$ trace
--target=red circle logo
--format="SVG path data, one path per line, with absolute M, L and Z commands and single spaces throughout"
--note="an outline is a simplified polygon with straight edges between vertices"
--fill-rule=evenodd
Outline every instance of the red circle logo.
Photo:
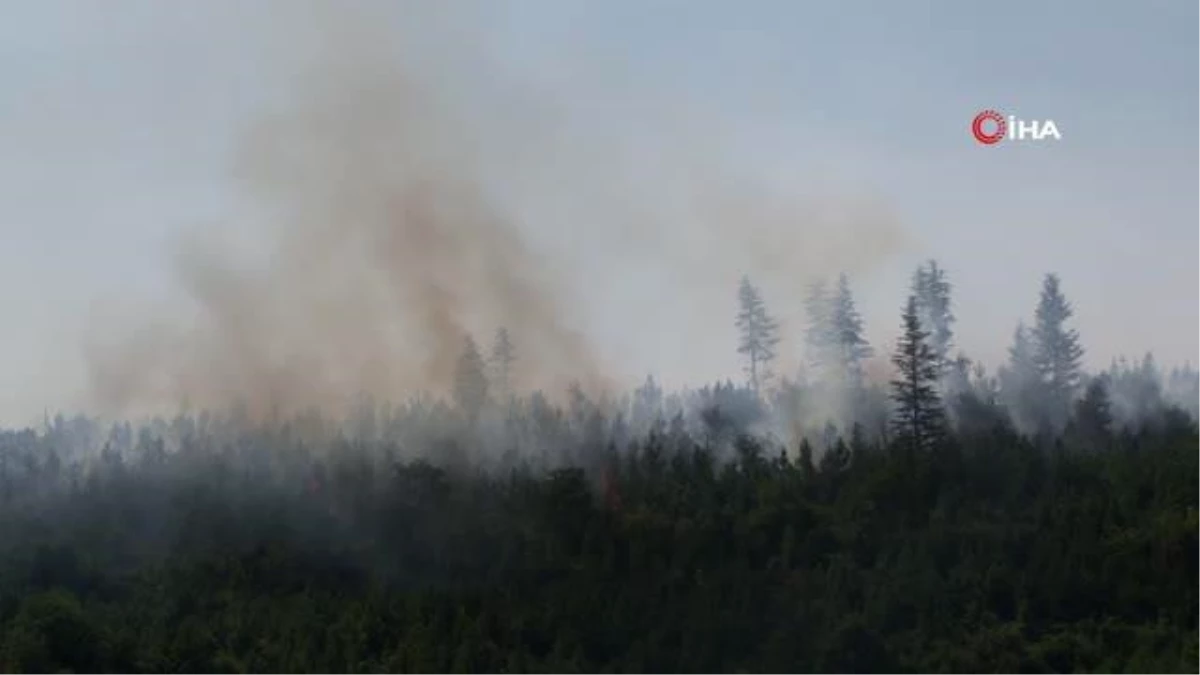
M 971 125 L 971 131 L 977 141 L 982 144 L 989 145 L 996 144 L 1006 136 L 1007 125 L 1002 115 L 994 110 L 984 110 L 975 117 Z M 993 127 L 989 132 L 986 127 Z

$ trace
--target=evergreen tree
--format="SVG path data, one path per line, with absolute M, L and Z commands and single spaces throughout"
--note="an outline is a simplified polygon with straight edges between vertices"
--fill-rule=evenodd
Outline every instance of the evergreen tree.
M 851 453 L 849 448 L 842 437 L 838 436 L 827 449 L 823 455 L 819 463 L 819 472 L 827 476 L 833 476 L 846 470 L 850 463 L 851 457 Z
M 911 294 L 902 315 L 903 332 L 892 360 L 898 371 L 897 378 L 892 381 L 892 397 L 896 404 L 893 426 L 901 442 L 908 446 L 913 453 L 933 447 L 941 437 L 944 429 L 944 415 L 936 385 L 938 380 L 938 368 L 936 358 L 927 340 L 928 336 L 921 326 L 916 298 Z
M 466 413 L 469 419 L 475 419 L 487 400 L 488 386 L 484 361 L 473 338 L 468 334 L 464 340 L 464 347 L 457 364 L 454 383 L 454 398 L 459 407 Z
M 1042 427 L 1044 417 L 1042 385 L 1035 359 L 1035 346 L 1029 330 L 1023 322 L 1019 322 L 1014 332 L 1012 345 L 1008 349 L 1008 364 L 1000 369 L 998 375 L 1001 396 L 1008 408 L 1018 429 L 1028 432 L 1034 431 Z
M 954 366 L 950 355 L 953 339 L 952 325 L 955 320 L 951 306 L 951 286 L 944 269 L 940 268 L 935 260 L 929 260 L 925 265 L 918 267 L 913 278 L 913 293 L 916 297 L 918 313 L 922 328 L 927 334 L 927 340 L 937 362 L 939 372 L 942 376 Z
M 827 380 L 838 360 L 837 336 L 833 321 L 832 305 L 829 291 L 824 281 L 817 281 L 810 285 L 805 301 L 805 307 L 808 325 L 805 332 L 806 355 L 809 366 L 817 380 Z
M 633 392 L 631 410 L 631 416 L 632 426 L 636 433 L 640 434 L 648 431 L 656 420 L 662 415 L 663 393 L 661 386 L 657 384 L 652 375 L 648 374 L 643 385 L 639 387 Z
M 516 361 L 515 350 L 508 331 L 504 326 L 497 329 L 494 339 L 490 360 L 493 374 L 492 378 L 497 394 L 504 399 L 511 395 L 511 374 L 512 364 Z
M 812 445 L 807 438 L 802 438 L 799 447 L 799 465 L 803 473 L 806 478 L 811 478 L 816 472 Z
M 1073 396 L 1080 383 L 1083 350 L 1076 330 L 1066 328 L 1066 322 L 1073 316 L 1073 309 L 1062 293 L 1058 276 L 1048 273 L 1044 280 L 1035 320 L 1032 337 L 1034 342 L 1034 361 L 1045 389 L 1047 409 L 1055 428 L 1060 429 L 1065 422 Z
M 1114 362 L 1109 372 L 1109 391 L 1115 403 L 1113 412 L 1115 420 L 1123 427 L 1135 428 L 1156 418 L 1164 406 L 1164 394 L 1162 377 L 1152 354 L 1147 353 L 1139 364 L 1130 363 L 1124 356 Z
M 758 289 L 753 286 L 747 277 L 743 276 L 739 289 L 739 309 L 736 319 L 736 325 L 741 333 L 738 351 L 748 359 L 746 368 L 750 384 L 755 393 L 759 394 L 762 386 L 770 379 L 769 363 L 776 357 L 775 349 L 779 341 L 777 322 L 768 313 L 764 302 Z
M 1135 400 L 1140 401 L 1141 419 L 1146 419 L 1152 415 L 1153 411 L 1160 410 L 1163 404 L 1163 379 L 1152 353 L 1148 352 L 1143 357 L 1137 380 L 1139 386 L 1134 393 Z
M 1075 432 L 1090 450 L 1101 450 L 1112 429 L 1113 418 L 1109 393 L 1109 380 L 1106 374 L 1090 379 L 1083 396 L 1075 405 L 1074 422 Z
M 863 334 L 862 320 L 856 309 L 847 276 L 841 273 L 831 304 L 830 321 L 833 335 L 838 352 L 838 366 L 840 378 L 846 391 L 856 398 L 862 387 L 862 362 L 874 354 Z

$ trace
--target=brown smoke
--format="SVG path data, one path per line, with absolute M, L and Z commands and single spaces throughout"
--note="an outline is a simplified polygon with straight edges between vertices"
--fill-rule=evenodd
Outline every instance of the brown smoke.
M 561 388 L 568 379 L 594 388 L 604 383 L 596 356 L 580 334 L 561 324 L 556 280 L 550 277 L 506 214 L 491 204 L 481 184 L 471 129 L 460 124 L 433 84 L 385 53 L 367 24 L 346 32 L 347 16 L 340 16 L 320 64 L 289 107 L 252 128 L 238 153 L 237 176 L 265 208 L 272 254 L 265 268 L 248 273 L 231 264 L 225 251 L 193 238 L 181 247 L 177 269 L 182 286 L 199 311 L 191 326 L 154 324 L 136 327 L 131 336 L 90 345 L 94 401 L 111 411 L 147 404 L 187 401 L 206 406 L 241 399 L 257 411 L 336 405 L 363 391 L 392 396 L 423 390 L 444 393 L 467 334 L 474 334 L 485 349 L 494 329 L 503 324 L 531 357 L 523 367 L 523 385 Z
M 587 151 L 553 141 L 556 106 L 532 107 L 519 123 L 478 124 L 444 81 L 438 65 L 396 55 L 372 24 L 335 12 L 315 63 L 284 107 L 252 127 L 238 146 L 235 177 L 259 208 L 254 228 L 265 235 L 270 258 L 247 266 L 201 233 L 184 241 L 178 254 L 178 279 L 196 311 L 189 321 L 157 317 L 93 339 L 88 349 L 92 405 L 113 413 L 184 402 L 206 407 L 242 400 L 255 412 L 342 405 L 363 391 L 394 399 L 419 391 L 446 392 L 466 334 L 473 334 L 485 350 L 496 327 L 507 326 L 522 357 L 515 376 L 518 386 L 558 391 L 576 380 L 592 391 L 609 388 L 614 371 L 576 325 L 568 300 L 585 298 L 576 285 L 601 289 L 604 281 L 571 277 L 571 257 L 552 266 L 521 226 L 522 214 L 497 192 L 510 183 L 535 196 L 598 194 L 583 209 L 601 204 L 611 216 L 609 234 L 580 236 L 576 256 L 609 237 L 671 271 L 712 303 L 730 298 L 738 273 L 759 270 L 777 285 L 801 291 L 806 279 L 865 266 L 896 250 L 905 238 L 892 220 L 853 207 L 834 221 L 790 200 L 764 199 L 771 191 L 725 179 L 709 182 L 670 176 L 681 210 L 661 210 L 662 191 L 624 188 L 619 175 L 605 186 L 605 165 L 594 162 L 596 142 Z M 691 162 L 706 155 L 704 138 L 688 138 L 681 161 L 694 177 L 703 168 Z M 527 155 L 512 158 L 512 171 L 529 174 L 496 181 L 495 170 L 506 165 L 497 148 L 521 148 Z M 689 220 L 689 245 L 655 220 Z M 621 276 L 623 260 L 614 253 L 607 275 Z M 607 170 L 621 172 L 620 160 Z

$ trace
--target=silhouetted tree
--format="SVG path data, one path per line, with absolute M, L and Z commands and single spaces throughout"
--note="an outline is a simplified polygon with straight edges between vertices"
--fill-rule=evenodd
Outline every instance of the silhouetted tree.
M 649 430 L 652 424 L 662 415 L 663 395 L 663 390 L 655 381 L 652 375 L 647 375 L 644 383 L 633 392 L 631 408 L 631 422 L 635 433 L 641 434 Z
M 861 317 L 856 308 L 847 276 L 841 273 L 831 304 L 831 322 L 833 335 L 837 349 L 839 373 L 845 390 L 853 396 L 852 401 L 856 403 L 862 387 L 862 362 L 874 354 L 863 334 L 863 326 Z
M 736 325 L 741 333 L 738 351 L 747 358 L 747 371 L 751 387 L 757 395 L 770 377 L 769 363 L 776 357 L 775 349 L 779 341 L 777 322 L 768 313 L 764 302 L 758 289 L 753 286 L 747 277 L 743 276 L 739 289 L 739 309 L 736 319 Z
M 918 315 L 922 328 L 927 334 L 927 339 L 938 366 L 940 375 L 944 376 L 954 365 L 950 355 L 953 338 L 952 324 L 955 320 L 951 304 L 951 286 L 944 269 L 940 268 L 935 260 L 929 260 L 926 264 L 919 267 L 913 275 L 912 291 L 916 298 Z
M 818 379 L 823 380 L 829 379 L 834 366 L 838 361 L 837 334 L 833 319 L 831 297 L 825 282 L 818 280 L 810 285 L 805 300 L 807 323 L 805 334 L 806 359 L 810 368 Z
M 1123 357 L 1115 362 L 1108 372 L 1109 382 L 1109 390 L 1113 403 L 1114 420 L 1126 427 L 1135 427 L 1154 420 L 1162 411 L 1164 404 L 1164 392 L 1163 379 L 1152 354 L 1147 353 L 1138 365 L 1131 364 Z M 1194 407 L 1195 403 L 1191 401 L 1190 406 Z
M 473 338 L 468 334 L 464 340 L 464 346 L 456 367 L 454 385 L 454 400 L 470 419 L 475 419 L 487 400 L 488 390 L 488 383 L 485 372 L 485 364 Z
M 512 394 L 511 385 L 511 373 L 512 365 L 516 359 L 515 350 L 508 331 L 505 327 L 499 327 L 496 332 L 493 342 L 490 363 L 493 372 L 492 379 L 496 393 L 502 398 L 507 398 Z
M 1028 329 L 1023 322 L 1019 322 L 1014 332 L 1013 341 L 1008 351 L 1008 363 L 998 371 L 1000 394 L 1018 428 L 1026 432 L 1031 432 L 1038 429 L 1044 424 L 1043 387 L 1035 359 L 1035 347 Z
M 1073 418 L 1074 434 L 1088 447 L 1097 451 L 1104 448 L 1112 428 L 1113 418 L 1108 388 L 1110 383 L 1107 375 L 1101 375 L 1090 380 L 1081 399 L 1076 403 Z
M 1066 419 L 1072 399 L 1080 381 L 1083 350 L 1076 331 L 1065 326 L 1073 314 L 1073 309 L 1062 293 L 1058 276 L 1047 273 L 1044 280 L 1032 335 L 1034 346 L 1033 360 L 1037 368 L 1046 393 L 1046 404 L 1052 424 L 1059 430 Z
M 908 446 L 913 453 L 933 447 L 942 436 L 944 429 L 944 415 L 936 385 L 939 373 L 936 357 L 927 341 L 927 333 L 921 328 L 916 297 L 910 295 L 902 315 L 903 331 L 892 360 L 898 371 L 896 379 L 892 380 L 892 397 L 896 404 L 893 426 L 900 442 Z

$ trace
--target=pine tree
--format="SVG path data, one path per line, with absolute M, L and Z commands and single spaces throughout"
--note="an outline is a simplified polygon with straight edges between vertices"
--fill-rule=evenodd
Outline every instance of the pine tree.
M 1115 400 L 1114 415 L 1121 426 L 1137 427 L 1150 420 L 1161 410 L 1164 403 L 1164 394 L 1162 377 L 1152 354 L 1147 353 L 1139 364 L 1130 362 L 1125 356 L 1115 360 L 1110 370 L 1109 389 Z
M 898 371 L 897 378 L 892 381 L 892 397 L 896 404 L 893 426 L 900 440 L 907 445 L 913 453 L 932 448 L 942 436 L 944 425 L 944 414 L 936 385 L 939 373 L 936 358 L 927 340 L 928 334 L 922 329 L 915 296 L 910 296 L 902 315 L 903 331 L 892 360 Z
M 849 448 L 842 437 L 838 436 L 823 455 L 819 463 L 819 472 L 827 476 L 832 476 L 843 472 L 850 465 L 851 457 L 851 453 Z
M 468 334 L 464 340 L 464 347 L 457 364 L 454 385 L 454 400 L 470 419 L 475 419 L 485 403 L 488 395 L 488 383 L 485 371 L 485 363 L 473 338 Z
M 769 363 L 776 357 L 775 349 L 779 341 L 777 322 L 768 313 L 760 293 L 751 283 L 747 277 L 743 276 L 739 289 L 739 311 L 736 317 L 736 325 L 741 333 L 738 351 L 746 357 L 748 362 L 746 368 L 750 384 L 755 393 L 759 394 L 762 386 L 770 379 Z
M 847 276 L 841 273 L 831 304 L 830 321 L 837 350 L 839 375 L 846 392 L 856 396 L 862 389 L 862 362 L 874 354 L 863 334 L 862 320 L 856 309 Z
M 1091 379 L 1086 388 L 1083 397 L 1075 404 L 1074 421 L 1075 433 L 1093 450 L 1101 450 L 1112 429 L 1113 419 L 1109 389 L 1109 380 L 1106 374 Z
M 807 438 L 802 438 L 799 447 L 799 464 L 803 473 L 806 478 L 811 478 L 816 472 L 812 445 Z
M 1163 404 L 1163 378 L 1152 353 L 1148 352 L 1144 355 L 1140 368 L 1138 380 L 1139 386 L 1136 393 L 1136 398 L 1144 409 L 1143 419 L 1161 408 Z
M 663 395 L 663 390 L 655 381 L 652 375 L 648 374 L 643 385 L 637 388 L 633 393 L 631 408 L 631 421 L 635 434 L 641 435 L 647 432 L 655 421 L 662 415 Z
M 868 451 L 868 446 L 863 427 L 861 423 L 856 422 L 851 426 L 850 442 L 849 444 L 851 452 L 854 457 L 861 457 L 864 453 Z
M 1062 293 L 1058 276 L 1048 273 L 1044 280 L 1032 334 L 1034 346 L 1034 361 L 1045 389 L 1047 409 L 1057 429 L 1065 423 L 1071 402 L 1080 382 L 1083 351 L 1076 330 L 1066 328 L 1065 324 L 1073 316 L 1073 309 Z
M 511 395 L 511 374 L 512 364 L 516 361 L 515 350 L 508 331 L 504 326 L 497 329 L 494 339 L 490 360 L 490 364 L 492 368 L 492 381 L 497 394 L 502 398 L 506 398 Z
M 953 366 L 953 361 L 950 356 L 953 340 L 952 324 L 956 321 L 951 308 L 951 286 L 944 269 L 940 268 L 935 260 L 930 260 L 924 265 L 919 267 L 914 274 L 912 292 L 916 296 L 918 313 L 922 328 L 927 334 L 927 340 L 936 359 L 940 374 L 945 375 Z
M 1001 396 L 1010 411 L 1018 428 L 1028 432 L 1036 430 L 1044 425 L 1044 410 L 1041 404 L 1044 398 L 1043 387 L 1035 360 L 1035 346 L 1029 330 L 1023 322 L 1019 322 L 1014 332 L 1012 345 L 1008 349 L 1008 363 L 998 371 L 998 377 Z
M 805 301 L 805 307 L 808 325 L 805 332 L 806 355 L 809 366 L 818 380 L 827 380 L 833 365 L 837 362 L 836 333 L 832 319 L 832 311 L 830 294 L 824 281 L 817 281 L 810 285 Z

